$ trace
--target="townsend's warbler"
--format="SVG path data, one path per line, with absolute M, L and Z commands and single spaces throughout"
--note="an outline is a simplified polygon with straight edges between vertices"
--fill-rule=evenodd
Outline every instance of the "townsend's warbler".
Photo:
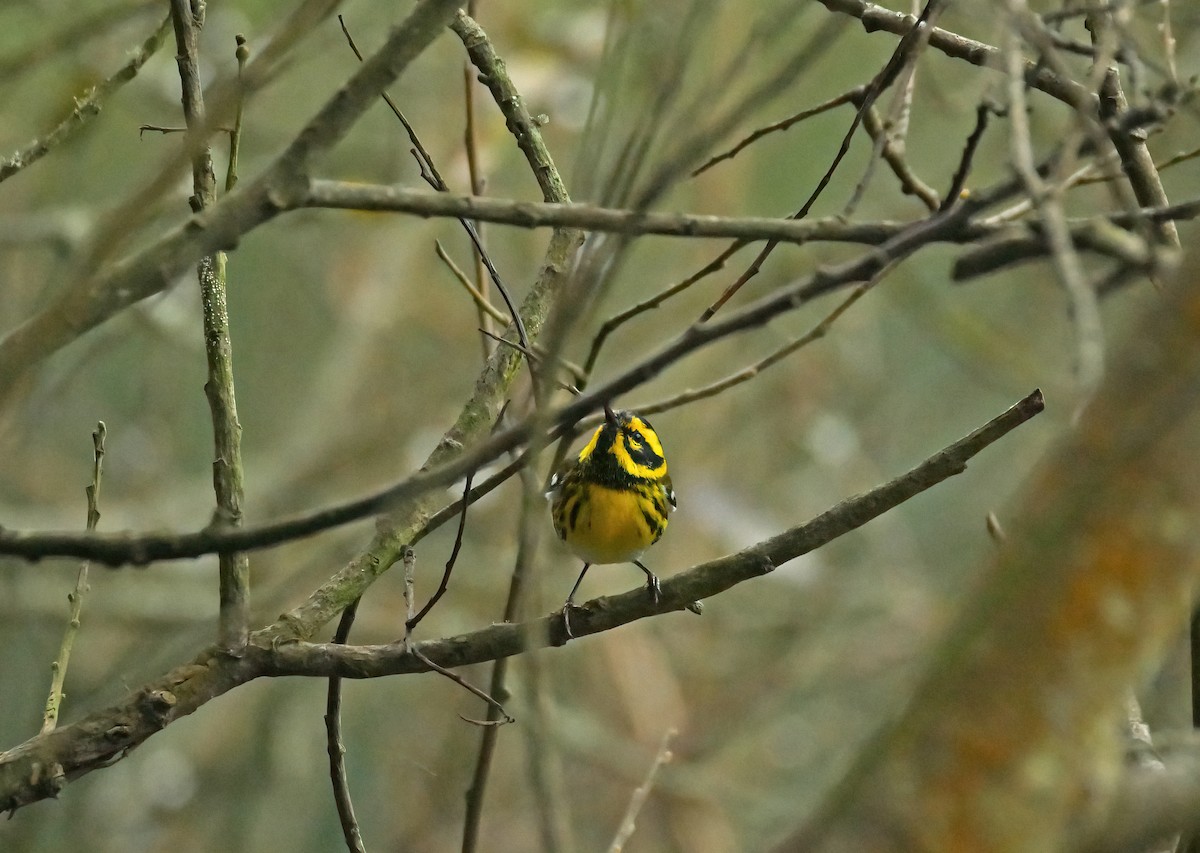
M 632 562 L 646 574 L 648 592 L 657 604 L 661 593 L 659 580 L 638 558 L 663 535 L 676 500 L 660 440 L 648 421 L 629 411 L 615 412 L 605 405 L 606 422 L 598 428 L 578 456 L 552 478 L 548 492 L 555 531 L 564 542 L 585 564 L 563 607 L 566 635 L 571 636 L 568 612 L 574 604 L 574 596 L 591 565 Z

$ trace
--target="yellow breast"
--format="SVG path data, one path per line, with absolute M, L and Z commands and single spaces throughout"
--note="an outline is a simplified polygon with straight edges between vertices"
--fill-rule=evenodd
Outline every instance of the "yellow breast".
M 596 564 L 622 563 L 635 560 L 660 537 L 666 523 L 665 513 L 661 515 L 661 524 L 656 523 L 657 514 L 650 496 L 631 490 L 616 490 L 592 484 L 588 486 L 588 499 L 579 501 L 578 506 L 568 505 L 563 507 L 565 517 L 576 512 L 573 524 L 566 525 L 565 543 L 585 562 Z

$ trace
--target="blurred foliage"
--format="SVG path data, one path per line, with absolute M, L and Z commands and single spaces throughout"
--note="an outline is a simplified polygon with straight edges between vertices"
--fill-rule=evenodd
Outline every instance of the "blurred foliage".
M 751 543 L 899 473 L 1040 385 L 1051 404 L 1047 415 L 983 454 L 969 471 L 812 555 L 707 603 L 703 618 L 675 613 L 534 656 L 551 698 L 546 730 L 532 730 L 529 660 L 514 663 L 509 709 L 520 722 L 502 731 L 482 828 L 486 851 L 535 850 L 538 804 L 527 779 L 532 738 L 558 755 L 577 849 L 607 845 L 667 726 L 681 732 L 638 822 L 630 850 L 755 851 L 793 827 L 885 712 L 904 700 L 922 650 L 944 624 L 992 548 L 983 518 L 999 512 L 1078 403 L 1067 302 L 1045 262 L 960 287 L 947 281 L 952 250 L 936 247 L 909 261 L 840 320 L 828 337 L 732 392 L 653 418 L 668 451 L 681 508 L 647 562 L 663 575 Z M 401 477 L 423 459 L 470 390 L 480 358 L 475 309 L 432 251 L 440 238 L 466 269 L 470 251 L 455 222 L 310 210 L 285 216 L 249 234 L 230 257 L 230 306 L 250 524 L 360 494 Z M 576 201 L 611 201 L 634 166 L 619 155 L 627 137 L 650 134 L 633 185 L 671 159 L 681 139 L 770 81 L 831 16 L 815 2 L 481 2 L 479 16 L 534 113 L 547 114 L 546 137 Z M 109 428 L 101 530 L 196 529 L 211 517 L 210 437 L 197 287 L 190 277 L 56 353 L 0 416 L 0 523 L 17 528 L 82 528 L 94 422 Z M 0 850 L 331 851 L 343 844 L 328 786 L 323 723 L 324 682 L 279 679 L 246 685 L 165 730 L 116 766 L 72 783 L 58 802 L 41 802 L 0 823 Z M 0 186 L 0 334 L 47 303 L 87 235 L 177 147 L 178 138 L 137 131 L 139 124 L 181 125 L 178 76 L 168 44 L 71 144 Z M 351 788 L 369 849 L 456 850 L 479 732 L 457 716 L 482 716 L 478 701 L 440 677 L 418 676 L 347 684 L 344 711 Z M 64 723 L 114 700 L 214 638 L 216 558 L 136 570 L 95 570 L 67 683 Z M 115 0 L 9 0 L 0 7 L 0 151 L 13 151 L 52 126 L 160 22 L 166 4 Z M 828 165 L 853 114 L 843 107 L 762 141 L 698 178 L 675 183 L 655 207 L 732 215 L 781 215 L 798 207 Z M 72 561 L 0 562 L 0 745 L 16 744 L 36 731 L 76 569 Z M 249 103 L 240 165 L 243 179 L 267 164 L 356 66 L 332 18 L 299 44 L 285 73 Z M 499 618 L 515 553 L 519 488 L 515 480 L 473 507 L 451 592 L 420 630 L 428 638 L 477 628 Z M 944 192 L 981 96 L 998 86 L 997 76 L 929 51 L 922 59 L 906 152 L 915 171 Z M 469 187 L 463 143 L 463 51 L 448 33 L 392 89 L 455 191 Z M 778 81 L 704 157 L 751 131 L 866 81 L 896 43 L 848 21 L 798 78 Z M 352 556 L 370 534 L 366 522 L 252 556 L 254 623 L 269 622 Z M 580 360 L 599 321 L 704 266 L 723 243 L 642 237 L 599 295 L 567 355 Z M 700 352 L 630 396 L 628 407 L 724 376 L 805 331 L 835 305 L 828 298 L 753 333 Z M 381 104 L 318 169 L 320 176 L 420 185 L 406 138 Z M 631 363 L 689 324 L 749 260 L 746 251 L 722 273 L 618 331 L 599 361 L 600 377 Z M 476 87 L 480 155 L 489 195 L 534 200 L 537 188 L 483 87 Z M 288 3 L 209 3 L 203 42 L 206 75 L 233 73 L 235 32 L 257 44 Z M 518 298 L 535 275 L 548 233 L 488 226 L 488 247 Z M 781 248 L 736 301 L 745 302 L 855 248 L 817 245 Z M 352 639 L 385 642 L 402 631 L 402 583 L 394 571 L 370 589 Z M 879 167 L 856 216 L 913 219 L 924 211 Z M 408 7 L 357 0 L 340 8 L 367 53 Z M 559 606 L 578 565 L 553 543 L 539 556 L 537 611 Z M 860 137 L 814 214 L 836 215 L 862 175 L 871 147 Z M 1103 301 L 1107 332 L 1116 340 L 1156 292 L 1142 280 Z M 992 3 L 974 0 L 947 12 L 942 25 L 993 43 L 1000 35 Z M 1173 6 L 1180 72 L 1200 69 L 1200 14 L 1191 3 Z M 445 528 L 420 543 L 418 593 L 430 591 L 453 538 Z M 972 186 L 1008 175 L 1006 130 L 984 140 Z M 1034 93 L 1032 124 L 1047 146 L 1069 121 L 1060 105 Z M 1150 141 L 1158 159 L 1196 146 L 1194 113 Z M 188 215 L 184 174 L 137 245 Z M 636 569 L 614 566 L 588 576 L 586 597 L 640 584 Z M 1128 34 L 1147 58 L 1158 57 L 1157 11 L 1140 8 Z M 1200 188 L 1194 161 L 1163 174 L 1172 200 L 1194 199 Z M 1108 206 L 1103 187 L 1070 194 L 1071 214 Z M 1158 86 L 1157 66 L 1148 61 L 1142 86 Z M 463 673 L 486 684 L 488 666 Z M 588 124 L 594 88 L 601 107 Z

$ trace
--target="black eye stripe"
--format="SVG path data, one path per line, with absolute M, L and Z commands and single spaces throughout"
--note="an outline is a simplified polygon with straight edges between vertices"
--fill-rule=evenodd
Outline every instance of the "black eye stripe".
M 633 441 L 633 437 L 628 437 L 626 444 L 630 457 L 638 464 L 648 468 L 655 469 L 663 464 L 663 458 L 652 450 L 644 441 L 638 446 L 634 446 Z

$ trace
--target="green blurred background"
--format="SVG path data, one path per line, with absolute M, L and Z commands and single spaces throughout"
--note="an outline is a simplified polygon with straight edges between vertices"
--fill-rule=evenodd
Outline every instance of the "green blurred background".
M 953 247 L 933 247 L 908 262 L 839 320 L 829 336 L 734 391 L 653 418 L 667 450 L 681 508 L 646 562 L 663 576 L 762 539 L 907 469 L 1040 385 L 1048 413 L 983 453 L 966 472 L 820 551 L 708 602 L 702 618 L 676 613 L 516 660 L 507 705 L 519 723 L 502 729 L 481 832 L 484 851 L 537 850 L 539 797 L 529 779 L 536 755 L 556 770 L 575 850 L 607 847 L 668 726 L 679 731 L 628 850 L 757 851 L 795 826 L 877 723 L 902 703 L 926 649 L 994 548 L 983 519 L 1004 515 L 1024 476 L 1082 402 L 1073 369 L 1076 348 L 1064 294 L 1044 262 L 961 286 L 948 280 Z M 457 223 L 378 214 L 302 210 L 255 229 L 231 256 L 229 295 L 250 524 L 362 494 L 403 477 L 426 457 L 469 393 L 481 360 L 475 308 L 432 252 L 437 238 L 468 268 L 470 252 Z M 702 160 L 753 130 L 863 83 L 885 62 L 896 41 L 848 20 L 799 77 L 774 79 L 831 18 L 815 1 L 484 3 L 478 14 L 532 111 L 550 117 L 544 134 L 575 200 L 603 202 L 630 170 L 617 156 L 629 135 L 654 130 L 634 185 L 675 156 L 678 145 L 765 86 L 769 93 L 702 150 Z M 211 518 L 211 438 L 197 288 L 191 275 L 53 355 L 0 413 L 0 524 L 20 528 L 82 528 L 94 422 L 108 424 L 101 530 L 197 529 Z M 240 687 L 152 738 L 127 758 L 0 823 L 2 851 L 331 851 L 343 846 L 326 773 L 323 682 L 281 678 Z M 177 149 L 179 137 L 137 133 L 139 124 L 181 125 L 178 79 L 170 41 L 73 142 L 0 186 L 0 334 L 14 327 L 57 294 L 88 236 Z M 368 850 L 457 850 L 480 731 L 458 719 L 484 715 L 479 701 L 435 675 L 346 684 L 344 715 L 351 787 Z M 95 568 L 67 684 L 63 722 L 107 705 L 215 638 L 216 559 L 116 571 Z M 159 24 L 167 4 L 88 0 L 7 0 L 0 8 L 0 152 L 12 152 L 45 132 Z M 679 180 L 655 207 L 727 215 L 783 215 L 797 208 L 828 166 L 853 114 L 843 107 L 762 141 L 698 178 Z M 0 749 L 36 733 L 75 575 L 74 561 L 0 562 Z M 269 163 L 356 66 L 332 17 L 297 45 L 283 74 L 248 104 L 240 172 L 245 181 Z M 473 508 L 450 593 L 419 630 L 424 639 L 476 629 L 500 618 L 516 549 L 519 485 L 515 479 Z M 921 61 L 906 152 L 916 173 L 944 192 L 981 96 L 998 91 L 999 76 L 929 51 Z M 462 46 L 447 32 L 391 89 L 455 191 L 466 191 Z M 369 541 L 370 521 L 252 555 L 254 626 L 293 606 Z M 566 351 L 581 360 L 599 321 L 703 267 L 725 243 L 649 237 L 638 240 Z M 727 375 L 802 333 L 836 306 L 836 295 L 690 358 L 619 403 L 628 408 Z M 422 186 L 398 124 L 381 103 L 315 171 L 316 176 Z M 683 330 L 750 261 L 745 251 L 724 271 L 616 332 L 597 365 L 603 379 Z M 208 78 L 234 72 L 234 33 L 246 33 L 253 50 L 291 6 L 285 2 L 209 3 L 203 48 Z M 535 200 L 537 188 L 484 88 L 476 87 L 479 145 L 489 195 Z M 549 233 L 488 226 L 488 249 L 519 299 L 535 276 Z M 782 246 L 736 300 L 741 304 L 858 249 Z M 352 640 L 385 643 L 401 633 L 402 579 L 393 571 L 368 592 Z M 534 613 L 559 606 L 578 563 L 547 536 L 539 558 Z M 879 166 L 855 218 L 916 219 L 924 210 Z M 410 7 L 359 0 L 339 9 L 366 53 Z M 1142 279 L 1103 301 L 1107 339 L 1116 342 L 1156 291 Z M 862 176 L 871 148 L 861 134 L 813 215 L 836 215 Z M 1172 7 L 1181 75 L 1200 69 L 1200 10 L 1183 2 Z M 959 2 L 941 24 L 987 42 L 1001 39 L 991 2 Z M 982 145 L 971 187 L 1008 176 L 1007 125 L 998 121 Z M 185 174 L 130 245 L 142 245 L 186 217 L 190 181 Z M 1062 105 L 1033 92 L 1031 120 L 1043 154 L 1072 122 Z M 430 593 L 453 538 L 444 528 L 418 546 L 418 595 Z M 1187 113 L 1150 141 L 1158 160 L 1197 147 L 1197 117 Z M 1128 33 L 1147 57 L 1159 57 L 1158 10 L 1140 8 Z M 631 566 L 592 571 L 586 598 L 642 583 Z M 1200 186 L 1195 160 L 1163 173 L 1171 200 L 1195 198 Z M 1090 186 L 1068 196 L 1072 215 L 1107 208 L 1107 192 Z M 74 24 L 102 12 L 106 21 L 71 37 Z M 602 119 L 586 124 L 595 87 Z M 660 91 L 681 56 L 679 84 Z M 484 685 L 489 666 L 462 673 Z M 1162 83 L 1150 62 L 1141 85 Z M 1197 230 L 1181 222 L 1185 246 Z

